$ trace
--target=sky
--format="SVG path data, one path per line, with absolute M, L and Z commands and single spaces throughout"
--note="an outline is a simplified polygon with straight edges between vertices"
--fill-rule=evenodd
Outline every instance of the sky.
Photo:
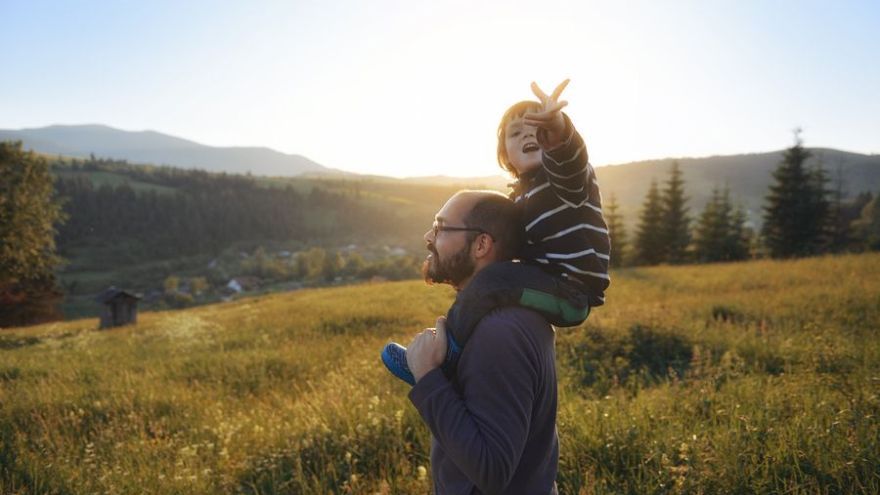
M 431 175 L 482 176 L 500 173 L 495 157 L 497 120 L 511 103 L 534 98 L 528 86 L 533 80 L 549 92 L 561 79 L 572 79 L 562 98 L 570 102 L 566 111 L 588 143 L 592 164 L 600 166 L 639 160 L 759 152 L 782 149 L 793 143 L 792 130 L 800 126 L 805 144 L 870 154 L 880 150 L 880 1 L 836 1 L 601 1 L 439 0 L 137 1 L 82 1 L 0 0 L 0 46 L 5 47 L 0 85 L 0 129 L 17 129 L 59 124 L 103 124 L 130 131 L 153 130 L 213 146 L 262 146 L 305 156 L 325 166 L 355 172 L 402 177 Z

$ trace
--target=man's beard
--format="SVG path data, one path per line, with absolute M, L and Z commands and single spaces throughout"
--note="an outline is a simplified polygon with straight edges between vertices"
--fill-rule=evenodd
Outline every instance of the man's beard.
M 470 243 L 467 243 L 462 249 L 446 260 L 441 260 L 436 250 L 433 245 L 428 245 L 428 249 L 432 252 L 432 257 L 423 261 L 422 272 L 424 278 L 427 283 L 447 283 L 456 287 L 464 280 L 473 274 L 476 265 L 470 256 Z

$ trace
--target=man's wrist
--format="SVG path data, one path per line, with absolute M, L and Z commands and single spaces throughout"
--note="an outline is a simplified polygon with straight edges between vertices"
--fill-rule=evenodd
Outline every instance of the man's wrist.
M 429 391 L 436 388 L 444 383 L 449 383 L 445 375 L 440 368 L 435 368 L 424 374 L 420 379 L 419 379 L 411 390 L 410 394 L 410 398 L 419 397 L 430 393 Z

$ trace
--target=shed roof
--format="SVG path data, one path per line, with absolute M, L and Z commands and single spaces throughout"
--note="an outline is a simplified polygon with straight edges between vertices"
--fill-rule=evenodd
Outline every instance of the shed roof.
M 120 297 L 127 297 L 135 299 L 142 299 L 141 295 L 133 292 L 111 286 L 100 293 L 96 298 L 98 302 L 106 304 Z

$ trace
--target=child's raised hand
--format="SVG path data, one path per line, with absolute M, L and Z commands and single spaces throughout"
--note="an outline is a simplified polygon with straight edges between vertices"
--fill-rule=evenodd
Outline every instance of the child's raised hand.
M 546 142 L 541 145 L 552 149 L 556 144 L 560 143 L 567 137 L 562 134 L 565 132 L 565 122 L 561 110 L 569 103 L 566 101 L 559 101 L 559 97 L 568 84 L 570 80 L 566 79 L 558 85 L 549 96 L 541 90 L 539 86 L 534 82 L 531 83 L 531 89 L 541 102 L 542 110 L 538 113 L 530 112 L 523 115 L 523 120 L 525 124 L 534 126 L 546 130 Z

